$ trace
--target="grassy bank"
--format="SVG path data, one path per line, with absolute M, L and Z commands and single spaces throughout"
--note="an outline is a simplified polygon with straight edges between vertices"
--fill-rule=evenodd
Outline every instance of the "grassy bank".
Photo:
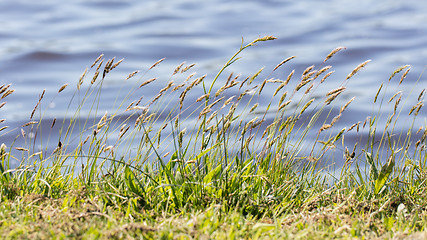
M 418 124 L 417 117 L 423 109 L 424 89 L 407 93 L 399 91 L 410 69 L 408 65 L 396 69 L 380 86 L 371 103 L 375 108 L 373 115 L 344 127 L 340 122 L 355 98 L 342 99 L 347 85 L 370 61 L 361 62 L 343 79 L 337 80 L 341 85 L 324 93 L 316 92 L 324 82 L 335 76 L 327 61 L 345 48 L 335 48 L 318 67 L 310 66 L 300 73 L 290 70 L 283 79 L 271 77 L 295 57 L 289 57 L 270 70 L 261 69 L 246 76 L 225 73 L 245 49 L 275 38 L 268 36 L 243 45 L 213 78 L 193 73 L 194 64 L 182 64 L 176 67 L 167 80 L 147 77 L 163 60 L 156 62 L 145 71 L 130 73 L 123 82 L 132 86 L 126 96 L 116 100 L 114 109 L 107 112 L 100 111 L 104 79 L 122 62 L 101 56 L 84 71 L 75 89 L 67 84 L 59 87 L 58 96 L 65 91 L 74 91 L 69 105 L 64 107 L 65 119 L 47 118 L 45 106 L 56 98 L 48 99 L 41 93 L 29 120 L 18 129 L 7 129 L 7 119 L 0 122 L 0 136 L 6 132 L 17 131 L 16 139 L 1 145 L 1 215 L 0 234 L 5 238 L 80 238 L 84 239 L 131 238 L 199 239 L 268 238 L 316 239 L 321 238 L 423 238 L 426 224 L 426 148 L 427 126 Z M 149 86 L 152 92 L 156 83 L 161 86 L 157 94 L 147 99 L 141 96 Z M 2 85 L 2 103 L 13 91 L 11 85 Z M 350 133 L 359 140 L 348 145 L 346 138 Z M 330 166 L 340 156 L 341 168 Z M 405 121 L 407 128 L 398 128 L 400 121 Z M 53 131 L 59 139 L 52 139 L 48 133 Z M 19 167 L 12 167 L 18 161 Z

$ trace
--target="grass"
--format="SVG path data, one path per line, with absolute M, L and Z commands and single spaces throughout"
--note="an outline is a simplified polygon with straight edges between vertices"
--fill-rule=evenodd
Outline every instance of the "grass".
M 408 65 L 396 69 L 373 97 L 374 114 L 345 128 L 339 121 L 354 100 L 339 101 L 349 81 L 370 62 L 366 60 L 350 72 L 340 86 L 325 93 L 317 93 L 324 81 L 334 76 L 327 61 L 345 48 L 334 49 L 324 60 L 320 67 L 310 66 L 298 78 L 294 69 L 283 79 L 272 78 L 276 72 L 295 57 L 289 57 L 280 63 L 263 79 L 264 68 L 246 77 L 225 73 L 245 49 L 276 38 L 267 36 L 242 45 L 212 80 L 191 72 L 194 64 L 177 66 L 167 81 L 148 77 L 151 70 L 161 64 L 163 58 L 143 72 L 133 72 L 123 81 L 134 86 L 122 100 L 117 98 L 112 110 L 106 113 L 101 110 L 103 82 L 121 62 L 101 56 L 83 73 L 65 111 L 65 119 L 47 118 L 44 106 L 55 100 L 46 100 L 45 91 L 41 94 L 28 122 L 19 129 L 8 129 L 4 119 L 0 124 L 0 136 L 18 130 L 16 139 L 1 145 L 0 208 L 0 233 L 3 238 L 20 239 L 36 238 L 119 239 L 136 238 L 161 239 L 253 239 L 386 238 L 425 238 L 427 221 L 426 207 L 426 148 L 427 126 L 416 119 L 422 110 L 425 91 L 405 93 L 400 91 L 390 93 L 389 88 L 399 89 L 410 69 Z M 144 89 L 154 89 L 163 84 L 157 95 L 147 100 L 141 97 Z M 3 85 L 0 90 L 3 102 L 13 91 L 10 85 Z M 349 145 L 346 138 L 351 133 L 359 139 Z M 58 95 L 71 89 L 67 84 L 59 87 Z M 343 156 L 342 167 L 336 167 L 337 156 Z M 400 127 L 400 121 L 405 121 L 407 129 Z

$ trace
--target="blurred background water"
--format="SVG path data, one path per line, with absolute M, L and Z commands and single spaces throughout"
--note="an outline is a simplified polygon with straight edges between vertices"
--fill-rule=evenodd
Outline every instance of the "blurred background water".
M 283 59 L 294 55 L 298 57 L 277 71 L 275 77 L 284 79 L 294 67 L 299 75 L 308 65 L 320 66 L 327 54 L 336 47 L 343 46 L 348 48 L 330 60 L 336 72 L 325 84 L 325 89 L 337 88 L 356 65 L 368 59 L 373 61 L 348 83 L 346 95 L 358 97 L 341 123 L 347 126 L 363 119 L 372 113 L 372 100 L 381 82 L 386 81 L 395 69 L 408 63 L 413 67 L 401 88 L 410 90 L 418 79 L 418 86 L 413 94 L 418 95 L 419 91 L 427 86 L 423 73 L 427 60 L 427 2 L 414 0 L 386 0 L 382 1 L 366 0 L 354 1 L 346 0 L 304 1 L 270 0 L 236 0 L 232 1 L 218 0 L 201 1 L 191 0 L 136 1 L 124 0 L 71 0 L 67 1 L 41 0 L 37 1 L 21 0 L 10 1 L 2 0 L 0 4 L 0 84 L 11 83 L 16 92 L 7 98 L 7 104 L 0 110 L 0 119 L 8 119 L 3 125 L 19 128 L 21 124 L 26 122 L 41 92 L 45 89 L 47 93 L 55 94 L 61 85 L 68 83 L 74 89 L 82 72 L 102 53 L 108 58 L 126 59 L 105 81 L 103 94 L 109 96 L 101 102 L 100 109 L 102 113 L 113 105 L 118 93 L 117 88 L 122 86 L 123 79 L 131 72 L 138 70 L 144 71 L 160 58 L 167 58 L 153 74 L 159 78 L 159 84 L 154 86 L 165 86 L 174 68 L 182 62 L 196 63 L 198 75 L 207 74 L 207 79 L 212 79 L 225 62 L 240 48 L 242 36 L 247 43 L 260 36 L 273 35 L 277 40 L 260 44 L 245 51 L 242 59 L 231 67 L 231 71 L 249 76 L 265 65 L 268 73 Z M 74 91 L 64 91 L 48 105 L 51 114 L 60 118 Z M 19 132 L 0 135 L 0 142 L 11 142 Z M 158 89 L 144 93 L 147 99 L 158 93 Z M 425 123 L 426 111 L 422 110 L 420 119 Z

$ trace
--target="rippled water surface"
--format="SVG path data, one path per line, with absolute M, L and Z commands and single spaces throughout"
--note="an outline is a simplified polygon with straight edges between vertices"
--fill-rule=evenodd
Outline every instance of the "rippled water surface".
M 231 1 L 212 0 L 208 1 L 175 0 L 153 1 L 98 1 L 92 0 L 46 1 L 18 1 L 0 1 L 0 78 L 1 84 L 11 83 L 16 92 L 7 98 L 7 104 L 0 110 L 0 118 L 7 119 L 7 125 L 16 127 L 27 121 L 40 93 L 45 89 L 47 96 L 53 97 L 61 85 L 69 83 L 74 89 L 82 72 L 102 53 L 107 57 L 126 60 L 106 78 L 103 91 L 104 97 L 99 107 L 101 112 L 109 111 L 117 99 L 123 98 L 128 91 L 122 85 L 123 79 L 131 72 L 138 70 L 144 71 L 160 58 L 167 58 L 162 64 L 145 77 L 159 77 L 158 84 L 149 85 L 157 90 L 144 92 L 144 97 L 149 98 L 158 93 L 158 88 L 167 83 L 174 68 L 183 61 L 197 64 L 194 70 L 211 80 L 226 61 L 240 46 L 242 37 L 248 42 L 260 36 L 273 35 L 277 40 L 260 44 L 245 51 L 240 61 L 230 67 L 230 71 L 248 76 L 265 66 L 269 73 L 275 65 L 287 57 L 295 55 L 295 59 L 274 73 L 273 77 L 284 79 L 293 68 L 300 74 L 308 65 L 320 66 L 327 54 L 336 47 L 343 46 L 348 48 L 330 60 L 336 72 L 324 85 L 325 90 L 335 89 L 358 64 L 368 59 L 372 60 L 364 70 L 356 75 L 348 84 L 346 94 L 357 97 L 348 113 L 342 120 L 341 124 L 346 125 L 362 120 L 372 113 L 371 102 L 381 82 L 386 81 L 395 69 L 409 63 L 412 68 L 401 89 L 411 90 L 418 79 L 418 85 L 414 94 L 426 86 L 426 75 L 422 73 L 427 62 L 427 2 L 411 0 L 403 1 L 394 0 L 378 1 L 369 0 L 353 1 L 275 1 L 271 0 Z M 47 118 L 62 116 L 74 91 L 68 90 L 58 95 L 48 106 Z M 17 133 L 0 134 L 1 142 L 11 141 Z M 424 109 L 420 115 L 423 120 L 427 115 Z M 345 97 L 340 101 L 347 101 L 350 97 Z

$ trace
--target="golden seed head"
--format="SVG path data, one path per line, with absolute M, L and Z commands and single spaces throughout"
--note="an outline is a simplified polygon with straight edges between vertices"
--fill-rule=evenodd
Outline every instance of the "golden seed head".
M 139 72 L 140 71 L 135 71 L 131 73 L 126 77 L 125 81 L 131 78 Z
M 360 64 L 347 76 L 345 80 L 347 80 L 353 76 L 364 67 L 372 60 L 368 60 Z
M 182 69 L 181 72 L 182 73 L 186 72 L 188 70 L 196 65 L 197 64 L 192 63 L 194 64 L 191 64 Z
M 263 36 L 265 37 L 255 39 L 255 40 L 248 44 L 247 46 L 251 46 L 258 42 L 265 41 L 274 40 L 278 38 L 271 36 Z
M 87 73 L 88 69 L 89 68 L 86 68 L 80 78 L 78 82 L 77 89 L 80 90 L 80 86 L 83 84 L 83 80 Z
M 258 107 L 258 103 L 257 103 L 253 105 L 249 112 L 251 113 Z
M 328 66 L 324 67 L 318 71 L 317 71 L 315 76 L 312 78 L 317 79 L 318 75 L 319 76 L 323 73 L 333 67 L 331 66 Z
M 346 88 L 347 87 L 339 87 L 339 88 L 332 90 L 325 95 L 328 96 L 338 93 L 336 92 L 341 92 L 339 93 L 343 92 Z
M 205 94 L 199 97 L 196 101 L 197 102 L 199 102 L 204 99 L 208 99 L 209 95 L 208 93 L 206 94 Z
M 330 125 L 333 126 L 340 118 L 342 116 L 341 113 L 339 115 L 335 116 L 332 120 Z
M 3 99 L 7 97 L 7 96 L 11 94 L 16 90 L 12 89 L 11 90 L 7 90 L 2 96 L 1 99 Z
M 172 90 L 172 91 L 176 91 L 185 86 L 185 83 L 181 83 L 183 84 L 176 85 Z
M 288 57 L 288 58 L 284 60 L 276 66 L 273 70 L 274 72 L 276 70 L 281 66 L 287 62 L 291 60 L 297 56 L 290 56 L 292 57 Z
M 99 74 L 99 71 L 96 71 L 91 81 L 91 84 L 94 84 Z
M 287 85 L 295 72 L 295 70 L 293 70 L 287 77 L 287 78 L 284 83 L 286 85 Z
M 68 84 L 69 83 L 63 85 L 63 87 L 62 85 L 58 91 L 58 93 L 62 92 L 68 85 Z
M 425 89 L 423 89 L 419 95 L 417 99 L 418 99 L 419 102 L 422 98 L 423 98 L 425 93 Z
M 159 60 L 152 65 L 149 69 L 149 70 L 155 67 L 163 61 L 166 59 L 164 58 L 163 58 Z
M 105 54 L 100 54 L 100 55 L 94 62 L 91 66 L 90 68 L 93 68 L 104 55 Z
M 280 111 L 281 110 L 289 104 L 290 104 L 292 100 L 289 100 L 287 101 L 281 105 L 279 107 L 278 111 Z
M 147 80 L 140 85 L 139 88 L 140 88 L 156 80 L 158 78 L 152 78 L 148 80 Z
M 304 76 L 311 71 L 314 67 L 314 65 L 312 65 L 308 67 L 303 71 L 302 76 Z
M 352 101 L 354 101 L 355 97 L 351 98 L 342 108 L 341 106 L 340 113 L 340 114 L 347 108 Z
M 314 102 L 315 98 L 313 98 L 307 102 L 304 106 L 300 112 L 301 115 L 313 102 Z
M 15 149 L 19 151 L 23 151 L 28 152 L 29 150 L 25 148 L 21 147 L 15 147 Z
M 321 132 L 328 129 L 332 127 L 332 125 L 330 124 L 326 124 L 322 125 L 322 126 L 319 131 Z
M 283 94 L 282 95 L 279 101 L 279 105 L 283 102 L 287 95 L 287 92 L 286 92 Z
M 332 50 L 326 57 L 324 61 L 325 62 L 329 59 L 334 55 L 340 51 L 344 49 L 346 49 L 346 47 L 341 47 L 343 46 L 339 47 L 338 47 Z
M 120 60 L 110 67 L 108 71 L 110 71 L 117 67 L 124 59 L 124 58 Z
M 320 83 L 322 83 L 331 75 L 336 71 L 330 71 L 332 72 L 328 72 L 321 80 Z
M 257 71 L 251 78 L 250 76 L 249 83 L 250 85 L 256 77 L 258 77 L 259 74 L 263 71 L 264 67 L 263 67 Z
M 28 125 L 38 124 L 38 122 L 36 121 L 32 121 L 28 122 L 21 126 L 23 127 L 30 126 Z
M 402 91 L 400 91 L 396 92 L 389 100 L 388 103 L 390 103 L 397 95 L 401 95 Z
M 182 62 L 179 66 L 177 66 L 172 75 L 174 75 L 178 73 L 181 68 L 185 63 L 186 62 Z
M 401 84 L 406 77 L 411 68 L 409 67 L 404 73 L 401 78 L 399 82 L 399 86 Z
M 383 83 L 382 83 L 379 88 L 376 94 L 374 100 L 374 104 L 377 100 L 377 98 L 383 86 Z
M 391 75 L 389 79 L 389 81 L 398 73 L 407 68 L 411 66 L 409 65 L 404 65 L 406 66 L 402 66 L 396 69 Z

